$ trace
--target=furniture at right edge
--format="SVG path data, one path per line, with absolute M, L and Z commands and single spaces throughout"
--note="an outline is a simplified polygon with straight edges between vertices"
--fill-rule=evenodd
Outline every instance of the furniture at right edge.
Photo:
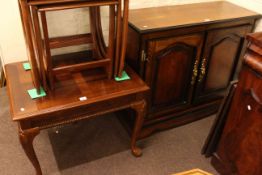
M 222 132 L 222 136 L 218 141 L 217 147 L 212 155 L 212 163 L 219 172 L 226 175 L 230 174 L 241 175 L 262 175 L 262 108 L 262 32 L 258 33 L 248 35 L 247 38 L 250 43 L 247 51 L 245 55 L 244 64 L 240 74 L 239 82 L 236 89 L 227 115 L 226 116 L 226 123 Z
M 209 3 L 202 3 L 142 9 L 134 10 L 130 10 L 128 42 L 126 59 L 129 65 L 138 73 L 151 89 L 148 101 L 148 105 L 147 114 L 140 139 L 156 131 L 188 123 L 210 115 L 217 111 L 226 90 L 230 82 L 237 78 L 246 46 L 245 35 L 253 30 L 257 19 L 261 17 L 259 14 L 237 6 L 227 2 L 213 2 Z

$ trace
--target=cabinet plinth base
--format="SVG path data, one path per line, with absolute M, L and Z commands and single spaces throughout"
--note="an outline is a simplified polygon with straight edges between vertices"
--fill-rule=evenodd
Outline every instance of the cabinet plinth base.
M 218 110 L 221 101 L 217 101 L 217 102 L 196 110 L 185 111 L 183 114 L 178 115 L 175 113 L 170 113 L 164 117 L 168 118 L 169 119 L 157 121 L 157 119 L 153 122 L 154 121 L 147 118 L 146 117 L 145 123 L 139 136 L 139 140 L 152 135 L 157 132 L 169 129 L 187 124 L 204 118 L 216 113 Z M 125 127 L 127 129 L 128 133 L 131 133 L 134 123 L 134 114 L 132 114 L 132 112 L 125 110 L 121 110 L 123 111 L 117 112 L 117 114 L 118 118 Z M 120 117 L 122 116 L 128 116 L 126 117 Z M 151 124 L 146 124 L 149 123 Z

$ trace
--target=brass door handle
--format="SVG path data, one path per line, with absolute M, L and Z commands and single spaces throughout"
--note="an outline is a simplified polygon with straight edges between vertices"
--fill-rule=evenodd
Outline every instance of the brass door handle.
M 149 60 L 147 56 L 145 51 L 143 50 L 142 49 L 141 56 L 141 61 L 144 62 L 149 62 Z
M 206 58 L 203 58 L 201 63 L 200 74 L 198 81 L 198 82 L 202 82 L 206 73 L 206 62 L 207 62 Z
M 194 85 L 195 84 L 198 73 L 198 68 L 199 60 L 196 58 L 194 65 L 193 72 L 191 80 L 191 85 Z

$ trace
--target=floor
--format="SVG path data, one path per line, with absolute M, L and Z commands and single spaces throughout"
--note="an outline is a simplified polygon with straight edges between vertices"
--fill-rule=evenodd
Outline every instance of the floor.
M 138 143 L 143 149 L 143 156 L 139 158 L 132 157 L 129 148 L 130 137 L 114 115 L 109 115 L 60 128 L 45 130 L 41 131 L 40 135 L 36 137 L 34 144 L 44 175 L 141 175 L 167 175 L 196 168 L 204 170 L 216 175 L 217 173 L 210 164 L 210 160 L 200 154 L 201 149 L 214 119 L 214 115 L 193 123 L 155 134 L 152 136 L 142 140 Z M 6 89 L 0 89 L 0 172 L 1 175 L 29 175 L 35 173 L 33 168 L 23 151 L 18 140 L 16 123 L 12 122 L 9 113 L 8 99 L 6 93 Z

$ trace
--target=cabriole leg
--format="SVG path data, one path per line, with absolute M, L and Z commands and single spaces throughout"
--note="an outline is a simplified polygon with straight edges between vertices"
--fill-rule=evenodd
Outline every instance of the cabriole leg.
M 131 150 L 133 155 L 137 157 L 141 156 L 142 154 L 142 150 L 138 147 L 136 146 L 136 142 L 141 130 L 143 123 L 145 114 L 146 104 L 145 100 L 143 100 L 139 102 L 131 105 L 131 108 L 136 111 L 136 119 L 132 135 L 131 142 Z
M 24 130 L 23 131 L 20 127 L 19 129 L 19 139 L 22 146 L 24 150 L 24 151 L 29 159 L 33 165 L 36 171 L 36 175 L 42 175 L 42 173 L 39 162 L 36 155 L 35 151 L 33 147 L 33 141 L 36 136 L 40 133 L 40 130 L 37 128 L 35 128 Z

